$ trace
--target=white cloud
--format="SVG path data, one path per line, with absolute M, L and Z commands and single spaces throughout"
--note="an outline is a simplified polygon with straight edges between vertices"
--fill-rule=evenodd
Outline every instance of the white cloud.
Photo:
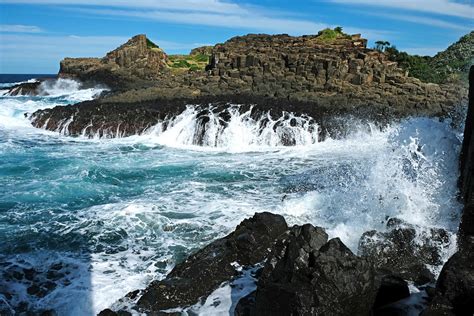
M 229 2 L 225 2 L 218 0 L 65 0 L 0 0 L 0 3 L 25 4 L 25 3 L 39 5 L 52 5 L 75 6 L 79 5 L 86 6 L 118 7 L 142 9 L 153 9 L 176 10 L 184 11 L 207 12 L 224 13 L 229 12 L 233 12 L 237 13 L 244 10 L 240 5 Z
M 266 16 L 258 13 L 248 11 L 248 12 L 237 14 L 234 12 L 223 13 L 201 12 L 171 11 L 162 11 L 154 10 L 150 11 L 128 10 L 92 9 L 85 9 L 81 11 L 93 14 L 143 18 L 158 21 L 184 24 L 199 25 L 249 29 L 257 31 L 277 32 L 297 34 L 313 34 L 322 29 L 329 26 L 326 24 L 309 21 Z
M 76 12 L 99 15 L 138 18 L 153 20 L 162 22 L 195 25 L 213 26 L 231 28 L 245 29 L 251 32 L 287 33 L 294 35 L 314 34 L 318 31 L 331 25 L 306 19 L 301 16 L 295 16 L 294 12 L 276 11 L 266 7 L 245 5 L 236 1 L 210 0 L 84 0 L 0 0 L 0 3 L 28 3 L 38 5 L 54 5 L 66 7 L 70 7 Z M 361 29 L 359 32 L 366 36 L 383 32 L 383 30 L 369 30 Z
M 43 30 L 37 26 L 25 25 L 18 25 L 4 24 L 0 24 L 0 32 L 3 33 L 41 33 Z
M 388 14 L 377 12 L 366 12 L 358 11 L 362 14 L 367 14 L 379 17 L 409 22 L 411 23 L 427 25 L 429 26 L 447 29 L 457 30 L 461 31 L 466 32 L 470 31 L 473 27 L 474 24 L 471 24 L 471 28 L 469 25 L 463 25 L 455 23 L 447 22 L 443 20 L 424 16 L 409 15 L 403 14 L 398 14 L 392 13 Z
M 422 12 L 465 18 L 471 19 L 472 20 L 474 16 L 474 6 L 470 4 L 459 3 L 451 0 L 328 0 L 331 2 L 344 4 L 363 5 L 383 7 L 408 10 Z

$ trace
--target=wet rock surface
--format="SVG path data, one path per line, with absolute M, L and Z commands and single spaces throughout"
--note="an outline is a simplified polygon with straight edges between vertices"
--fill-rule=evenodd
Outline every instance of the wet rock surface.
M 136 302 L 132 310 L 122 308 L 118 311 L 104 310 L 99 315 L 125 315 L 133 310 L 154 315 L 173 315 L 178 313 L 184 308 L 198 304 L 222 284 L 237 277 L 236 263 L 242 266 L 253 266 L 264 261 L 263 267 L 254 274 L 257 281 L 257 289 L 239 300 L 235 307 L 235 315 L 243 316 L 260 315 L 369 315 L 373 313 L 380 315 L 391 304 L 407 297 L 409 293 L 407 282 L 393 274 L 378 270 L 367 259 L 356 256 L 337 238 L 329 240 L 324 229 L 308 224 L 301 226 L 295 226 L 289 229 L 281 216 L 268 213 L 257 213 L 252 218 L 244 220 L 233 233 L 208 245 L 191 256 L 185 261 L 177 265 L 164 280 L 152 282 L 145 290 L 132 292 L 123 301 Z M 391 311 L 401 312 L 394 306 Z
M 415 285 L 420 285 L 435 281 L 435 277 L 432 272 L 428 269 L 428 266 L 438 266 L 443 263 L 441 249 L 445 248 L 450 242 L 450 238 L 448 232 L 443 229 L 436 228 L 424 229 L 411 225 L 396 218 L 392 218 L 387 221 L 387 231 L 383 232 L 371 231 L 364 233 L 359 242 L 359 255 L 371 261 L 378 269 L 392 271 L 404 279 L 414 281 Z
M 332 239 L 327 242 L 327 236 L 323 229 L 314 227 L 310 224 L 293 228 L 286 237 L 278 241 L 272 254 L 265 265 L 257 286 L 255 298 L 255 315 L 350 315 L 368 315 L 374 304 L 378 288 L 375 270 L 368 262 L 356 256 L 338 239 Z
M 458 235 L 458 252 L 451 257 L 444 265 L 436 284 L 436 288 L 434 292 L 434 298 L 430 305 L 423 315 L 427 316 L 450 315 L 474 315 L 474 193 L 474 139 L 473 135 L 474 111 L 474 66 L 471 66 L 469 76 L 469 106 L 465 126 L 464 136 L 460 159 L 460 168 L 461 174 L 459 184 L 464 205 L 463 213 Z
M 39 87 L 41 83 L 40 81 L 36 81 L 38 82 L 26 83 L 22 83 L 9 88 L 8 95 L 11 96 L 18 96 L 23 95 L 30 96 L 34 96 L 39 94 Z
M 206 130 L 206 124 L 211 116 L 219 116 L 221 125 L 225 126 L 229 121 L 230 117 L 229 110 L 238 105 L 240 114 L 252 109 L 251 117 L 256 120 L 268 114 L 273 120 L 283 119 L 290 113 L 305 119 L 319 131 L 320 139 L 324 139 L 328 135 L 334 138 L 342 137 L 354 127 L 354 120 L 364 124 L 375 122 L 379 126 L 383 126 L 393 120 L 404 116 L 395 109 L 379 107 L 375 104 L 370 104 L 356 109 L 348 110 L 337 96 L 327 100 L 323 99 L 313 103 L 297 102 L 290 103 L 286 100 L 265 98 L 242 95 L 220 96 L 192 98 L 187 97 L 172 99 L 157 99 L 134 103 L 122 102 L 109 102 L 109 98 L 83 102 L 75 105 L 61 106 L 50 109 L 40 110 L 33 113 L 30 118 L 34 126 L 50 130 L 54 130 L 70 136 L 103 137 L 107 138 L 120 137 L 143 134 L 158 123 L 165 123 L 161 126 L 166 130 L 169 122 L 186 109 L 189 104 L 199 112 L 194 145 L 202 145 L 201 139 Z M 293 145 L 290 140 L 287 145 Z
M 254 265 L 266 258 L 276 238 L 287 230 L 287 226 L 283 217 L 269 213 L 257 213 L 252 218 L 244 220 L 233 233 L 212 243 L 189 257 L 186 261 L 179 264 L 170 272 L 165 280 L 152 282 L 144 291 L 136 306 L 141 310 L 150 312 L 193 305 L 203 296 L 207 296 L 223 282 L 229 280 L 237 274 L 234 263 L 241 265 Z
M 57 262 L 43 268 L 39 269 L 33 267 L 27 262 L 20 261 L 15 263 L 6 261 L 0 263 L 1 270 L 0 273 L 0 315 L 15 315 L 19 313 L 21 315 L 57 315 L 54 311 L 46 309 L 40 309 L 35 305 L 30 303 L 52 294 L 56 288 L 69 286 L 71 282 L 70 270 L 75 268 L 67 264 L 61 262 Z

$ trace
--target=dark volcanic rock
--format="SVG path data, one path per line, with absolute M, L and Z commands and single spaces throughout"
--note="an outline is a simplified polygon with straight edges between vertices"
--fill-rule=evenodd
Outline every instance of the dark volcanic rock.
M 460 158 L 460 169 L 461 173 L 459 183 L 465 207 L 464 208 L 459 233 L 459 244 L 460 248 L 474 248 L 474 166 L 474 66 L 470 68 L 469 81 L 470 85 L 469 90 L 469 104 L 467 116 L 465 124 L 464 136 Z
M 34 96 L 39 94 L 39 87 L 41 83 L 42 82 L 39 81 L 35 82 L 29 82 L 21 83 L 10 88 L 9 87 L 8 95 L 13 96 L 25 95 L 28 96 Z
M 416 227 L 395 218 L 391 218 L 387 224 L 388 232 L 383 232 L 371 231 L 364 233 L 359 242 L 359 255 L 368 259 L 375 264 L 376 267 L 383 270 L 391 271 L 405 279 L 411 280 L 418 284 L 422 284 L 434 281 L 434 275 L 428 270 L 427 265 L 442 265 L 441 248 L 447 246 L 450 242 L 448 233 L 445 230 L 432 228 L 425 231 L 417 231 Z
M 164 280 L 151 283 L 144 292 L 143 296 L 138 301 L 137 306 L 142 310 L 148 312 L 157 312 L 164 309 L 194 305 L 202 297 L 207 296 L 223 282 L 229 280 L 236 275 L 236 271 L 232 263 L 236 262 L 242 265 L 253 265 L 264 260 L 268 255 L 276 238 L 287 230 L 287 225 L 282 216 L 266 213 L 257 213 L 252 218 L 244 220 L 231 234 L 210 244 L 191 256 L 184 262 L 177 265 Z
M 382 278 L 380 287 L 378 292 L 376 298 L 374 305 L 374 309 L 376 310 L 384 306 L 408 297 L 410 294 L 407 282 L 401 278 L 396 276 L 391 275 L 387 275 Z
M 338 239 L 332 239 L 327 242 L 327 235 L 323 229 L 314 227 L 308 224 L 301 227 L 293 227 L 289 233 L 278 241 L 270 257 L 265 264 L 255 295 L 255 308 L 250 310 L 252 315 L 369 315 L 376 298 L 378 286 L 375 270 L 367 261 L 356 256 Z
M 437 282 L 435 296 L 428 309 L 424 312 L 423 316 L 449 315 L 470 316 L 474 315 L 474 253 L 471 251 L 460 251 L 450 258 L 443 268 Z
M 470 316 L 474 315 L 474 193 L 474 134 L 474 66 L 471 66 L 469 77 L 469 106 L 465 126 L 464 137 L 460 159 L 460 168 L 461 174 L 459 183 L 461 191 L 461 196 L 464 202 L 464 208 L 458 236 L 459 249 L 457 253 L 452 256 L 444 266 L 437 281 L 434 298 L 429 307 L 422 315 L 427 316 L 450 315 L 461 315 Z

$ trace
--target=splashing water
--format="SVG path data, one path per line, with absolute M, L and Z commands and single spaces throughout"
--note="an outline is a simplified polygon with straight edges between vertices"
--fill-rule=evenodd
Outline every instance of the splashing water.
M 257 119 L 233 106 L 229 111 L 231 118 L 222 125 L 219 115 L 210 110 L 201 146 L 195 146 L 196 130 L 203 124 L 194 106 L 167 122 L 167 129 L 159 124 L 143 135 L 117 139 L 100 139 L 73 138 L 31 127 L 22 113 L 92 98 L 99 91 L 56 86 L 47 97 L 0 97 L 0 213 L 0 271 L 4 272 L 0 285 L 11 297 L 0 290 L 0 301 L 15 309 L 24 301 L 34 310 L 54 309 L 61 315 L 92 315 L 109 306 L 130 291 L 145 287 L 152 279 L 164 276 L 174 264 L 192 251 L 232 231 L 240 221 L 256 212 L 267 211 L 282 214 L 290 224 L 312 223 L 325 228 L 331 237 L 338 236 L 355 252 L 361 233 L 371 229 L 384 230 L 386 217 L 399 217 L 421 228 L 441 227 L 455 233 L 459 220 L 460 206 L 456 199 L 457 164 L 460 145 L 460 133 L 450 127 L 449 123 L 427 118 L 412 118 L 380 130 L 354 132 L 344 139 L 317 142 L 317 125 L 312 124 L 310 118 L 286 116 L 275 121 L 264 115 Z M 39 285 L 41 296 L 27 291 L 32 282 Z M 291 134 L 294 146 L 284 146 Z M 454 249 L 443 249 L 446 256 Z

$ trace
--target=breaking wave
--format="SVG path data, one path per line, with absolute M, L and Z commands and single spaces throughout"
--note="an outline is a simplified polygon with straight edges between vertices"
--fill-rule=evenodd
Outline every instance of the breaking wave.
M 211 108 L 205 109 L 190 106 L 184 112 L 149 129 L 142 135 L 111 139 L 74 138 L 32 127 L 23 113 L 92 98 L 100 89 L 89 91 L 67 81 L 47 87 L 48 97 L 0 97 L 0 235 L 0 304 L 12 309 L 24 308 L 35 311 L 53 309 L 60 315 L 93 315 L 110 306 L 130 291 L 145 287 L 151 280 L 162 277 L 189 253 L 230 232 L 240 221 L 256 212 L 269 211 L 283 215 L 290 224 L 311 223 L 325 228 L 331 237 L 339 237 L 356 253 L 361 234 L 372 229 L 384 231 L 387 218 L 398 217 L 415 226 L 421 239 L 431 227 L 445 228 L 450 236 L 450 244 L 440 245 L 445 260 L 453 251 L 461 207 L 457 199 L 458 158 L 462 134 L 448 122 L 430 118 L 410 118 L 382 129 L 358 127 L 344 138 L 319 141 L 317 124 L 309 117 L 297 117 L 289 113 L 275 119 L 264 113 L 256 117 L 234 105 L 225 112 Z M 212 297 L 201 307 L 195 306 L 189 311 L 203 314 L 228 308 L 232 303 L 225 299 L 220 307 L 212 307 Z M 212 295 L 216 297 L 228 296 L 230 291 L 227 285 Z

